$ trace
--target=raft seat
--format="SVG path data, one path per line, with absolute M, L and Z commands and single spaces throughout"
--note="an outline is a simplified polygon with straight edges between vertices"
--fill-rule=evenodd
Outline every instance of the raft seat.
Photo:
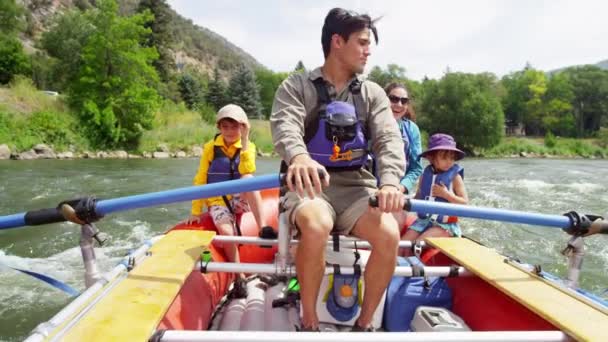
M 74 325 L 65 336 L 49 336 L 56 337 L 63 341 L 146 341 L 155 331 L 157 326 L 163 317 L 192 270 L 201 253 L 211 242 L 215 233 L 210 231 L 182 230 L 171 231 L 150 248 L 151 255 L 134 268 L 123 281 L 119 283 Z
M 608 341 L 608 335 L 606 329 L 608 322 L 608 313 L 604 310 L 591 306 L 579 299 L 539 279 L 535 276 L 510 265 L 505 262 L 505 257 L 486 247 L 468 239 L 458 238 L 428 238 L 424 241 L 437 248 L 444 254 L 488 283 L 577 340 L 586 341 Z

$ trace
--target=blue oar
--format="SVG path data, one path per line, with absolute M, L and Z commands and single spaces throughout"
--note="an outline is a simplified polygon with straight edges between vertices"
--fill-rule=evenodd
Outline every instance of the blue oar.
M 94 216 L 102 216 L 114 212 L 178 202 L 224 195 L 234 193 L 246 192 L 276 187 L 280 185 L 283 179 L 282 174 L 271 174 L 260 176 L 203 185 L 180 188 L 172 190 L 163 191 L 98 201 L 94 205 Z M 39 210 L 4 216 L 0 216 L 0 229 L 12 228 L 25 226 L 46 224 L 66 221 L 58 207 Z
M 457 204 L 411 199 L 406 202 L 405 210 L 425 214 L 434 214 L 452 216 L 473 218 L 490 220 L 543 226 L 559 228 L 569 228 L 571 224 L 570 220 L 567 216 L 535 213 L 511 210 L 483 207 L 479 207 Z
M 433 214 L 481 219 L 543 226 L 567 229 L 572 227 L 573 222 L 569 217 L 562 215 L 556 215 L 533 213 L 520 211 L 491 208 L 431 201 L 412 199 L 407 199 L 403 210 L 425 214 Z M 377 199 L 373 196 L 370 200 L 370 206 L 377 206 Z
M 49 276 L 45 275 L 35 272 L 16 268 L 3 264 L 5 266 L 12 269 L 23 273 L 33 277 L 42 281 L 68 294 L 69 295 L 74 297 L 79 295 L 79 292 L 75 289 L 64 283 Z

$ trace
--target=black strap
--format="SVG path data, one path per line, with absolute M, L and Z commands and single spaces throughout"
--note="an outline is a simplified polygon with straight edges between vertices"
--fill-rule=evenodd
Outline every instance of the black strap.
M 354 105 L 358 120 L 361 121 L 361 117 L 359 115 L 363 114 L 368 112 L 361 90 L 362 86 L 362 82 L 358 79 L 355 79 L 349 86 L 350 91 L 353 96 Z M 363 132 L 367 139 L 371 138 L 370 137 L 367 121 L 366 119 L 364 126 L 364 132 Z
M 238 236 L 242 236 L 242 231 L 241 233 L 240 225 L 238 221 L 234 210 L 231 205 L 231 204 L 226 195 L 222 195 L 222 198 L 227 208 L 234 218 L 234 222 L 237 233 Z
M 341 273 L 340 269 L 340 265 L 338 264 L 333 264 L 334 274 L 335 275 L 340 275 Z
M 328 91 L 326 81 L 320 77 L 312 81 L 316 90 L 317 96 L 317 106 L 312 112 L 312 117 L 305 119 L 305 125 L 304 140 L 305 144 L 311 141 L 316 134 L 318 130 L 319 126 L 319 121 L 321 116 L 325 115 L 326 106 L 330 103 L 331 99 Z
M 340 251 L 339 242 L 339 234 L 337 233 L 332 233 L 333 246 L 333 250 L 334 252 L 338 252 Z
M 457 265 L 452 265 L 451 264 L 450 269 L 448 276 L 451 277 L 458 277 L 459 275 L 459 266 Z
M 79 199 L 61 202 L 57 207 L 58 211 L 64 203 L 69 205 L 73 208 L 75 212 L 77 217 L 83 222 L 87 223 L 92 223 L 97 221 L 103 217 L 103 215 L 99 215 L 95 212 L 97 200 L 94 196 L 87 196 Z
M 424 267 L 417 264 L 411 264 L 412 270 L 412 276 L 415 277 L 423 277 L 425 276 Z

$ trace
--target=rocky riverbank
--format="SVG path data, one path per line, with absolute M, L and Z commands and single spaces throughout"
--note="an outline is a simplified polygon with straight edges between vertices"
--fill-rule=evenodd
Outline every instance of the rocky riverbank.
M 108 151 L 89 151 L 75 152 L 71 151 L 55 152 L 52 148 L 45 144 L 37 144 L 30 150 L 21 152 L 13 151 L 5 144 L 0 144 L 0 160 L 5 160 L 9 159 L 16 160 L 57 159 L 137 159 L 141 158 L 156 159 L 181 158 L 199 158 L 202 153 L 202 146 L 193 146 L 185 150 L 172 151 L 164 144 L 160 144 L 155 151 L 145 151 L 140 154 L 130 153 L 124 150 Z M 258 150 L 258 156 L 265 157 L 273 157 L 274 153 L 266 153 Z

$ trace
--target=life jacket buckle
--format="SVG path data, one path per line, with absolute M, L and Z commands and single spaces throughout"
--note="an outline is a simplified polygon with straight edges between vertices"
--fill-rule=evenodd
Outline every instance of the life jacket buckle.
M 350 161 L 353 159 L 353 155 L 352 150 L 350 150 L 343 153 L 341 153 L 333 154 L 333 155 L 329 157 L 329 160 L 333 162 L 344 161 Z

